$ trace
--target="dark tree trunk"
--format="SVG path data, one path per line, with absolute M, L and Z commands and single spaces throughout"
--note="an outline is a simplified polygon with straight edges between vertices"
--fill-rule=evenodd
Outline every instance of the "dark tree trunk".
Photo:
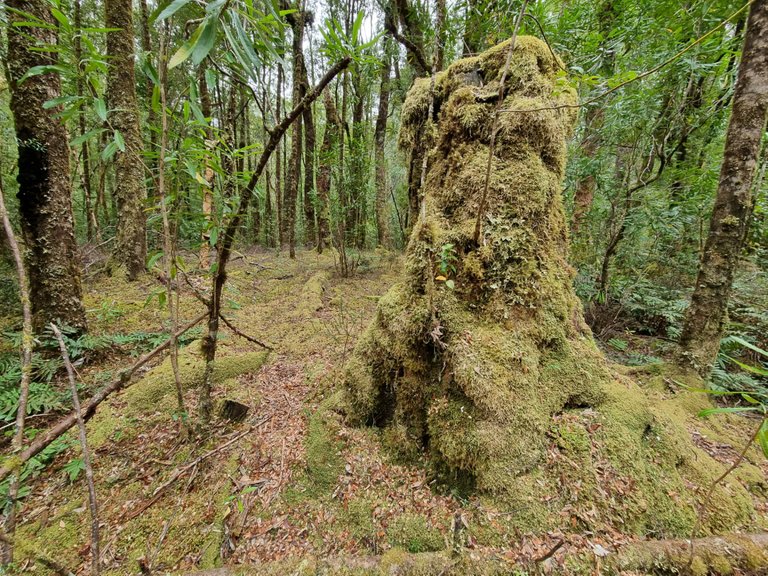
M 277 243 L 278 247 L 282 249 L 285 241 L 285 223 L 283 202 L 282 153 L 282 148 L 279 143 L 275 151 L 275 191 L 277 215 L 277 226 L 278 234 Z M 281 109 L 283 82 L 283 70 L 282 65 L 278 64 L 277 76 L 276 105 L 275 117 L 278 122 L 281 117 Z
M 312 107 L 307 107 L 303 115 L 304 137 L 304 181 L 303 200 L 306 242 L 310 246 L 316 244 L 315 223 L 315 189 L 314 180 L 315 174 L 314 159 L 316 144 L 316 134 Z M 309 88 L 306 64 L 302 68 L 302 97 Z
M 324 136 L 319 155 L 319 164 L 317 178 L 317 185 L 318 203 L 317 208 L 318 228 L 317 251 L 321 254 L 330 241 L 330 195 L 332 170 L 335 163 L 339 140 L 340 124 L 330 91 L 326 90 L 324 94 L 325 115 L 326 119 Z
M 377 239 L 380 246 L 389 247 L 390 241 L 388 199 L 388 187 L 385 152 L 385 144 L 389 102 L 389 94 L 390 90 L 389 81 L 391 65 L 391 58 L 389 52 L 389 42 L 386 42 L 383 65 L 381 71 L 381 79 L 379 97 L 379 104 L 374 136 L 375 146 L 375 171 L 376 201 Z
M 295 258 L 296 209 L 301 173 L 302 143 L 302 122 L 299 118 L 292 126 L 291 133 L 291 147 L 290 168 L 288 177 L 286 197 L 286 222 L 290 257 Z M 293 77 L 292 98 L 294 107 L 302 100 L 302 80 L 303 58 L 302 50 L 303 40 L 304 16 L 303 12 L 299 11 L 290 15 L 290 20 L 293 31 L 292 49 L 293 61 Z
M 125 152 L 117 151 L 115 159 L 115 193 L 118 210 L 117 236 L 114 256 L 117 263 L 125 267 L 127 278 L 132 281 L 145 269 L 146 251 L 146 220 L 143 206 L 146 196 L 144 176 L 144 163 L 141 157 L 142 143 L 140 131 L 134 67 L 134 32 L 131 0 L 105 0 L 105 26 L 118 30 L 107 33 L 107 51 L 110 65 L 107 80 L 107 98 L 110 109 L 109 121 L 113 129 L 120 132 L 125 143 Z
M 768 111 L 768 0 L 756 0 L 751 6 L 742 58 L 734 91 L 732 110 L 728 127 L 718 189 L 707 238 L 690 307 L 686 315 L 681 342 L 684 351 L 696 369 L 705 374 L 709 372 L 718 352 L 727 317 L 727 306 L 731 291 L 734 272 L 745 239 L 752 203 L 752 186 Z
M 7 73 L 11 94 L 10 108 L 13 114 L 18 145 L 18 193 L 21 227 L 27 250 L 26 255 L 35 331 L 39 333 L 51 322 L 65 324 L 81 331 L 87 329 L 80 277 L 80 263 L 74 234 L 67 135 L 66 129 L 57 115 L 60 111 L 59 107 L 44 109 L 44 102 L 60 96 L 60 80 L 58 74 L 45 74 L 33 76 L 20 83 L 20 79 L 31 67 L 54 64 L 48 52 L 31 50 L 37 44 L 57 44 L 57 31 L 47 3 L 41 0 L 8 0 L 8 7 L 31 15 L 50 25 L 50 29 L 39 27 L 7 27 L 8 43 Z M 10 23 L 28 19 L 9 11 L 8 16 Z
M 93 204 L 93 198 L 91 182 L 91 170 L 90 153 L 88 141 L 84 140 L 82 146 L 82 175 L 81 180 L 84 196 L 84 215 L 86 222 L 86 233 L 88 241 L 93 240 L 98 231 L 98 225 L 95 215 Z M 76 31 L 82 29 L 82 12 L 80 0 L 75 0 L 74 7 L 74 22 Z M 75 58 L 78 63 L 82 62 L 82 44 L 80 34 L 74 38 L 74 46 Z M 85 110 L 81 108 L 78 117 L 78 126 L 81 137 L 86 133 L 86 117 Z M 76 88 L 78 96 L 85 96 L 83 74 L 78 74 Z

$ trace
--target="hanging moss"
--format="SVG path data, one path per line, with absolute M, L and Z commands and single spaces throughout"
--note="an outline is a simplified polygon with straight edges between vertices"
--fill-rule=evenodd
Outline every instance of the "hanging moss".
M 519 37 L 516 44 L 501 109 L 526 111 L 501 112 L 479 242 L 475 245 L 474 230 L 485 182 L 495 106 L 509 42 L 455 64 L 435 77 L 434 116 L 429 119 L 430 80 L 417 81 L 403 106 L 400 146 L 422 146 L 428 157 L 423 212 L 413 230 L 406 253 L 404 278 L 381 299 L 376 315 L 344 370 L 350 420 L 387 428 L 386 438 L 397 438 L 400 454 L 423 449 L 440 478 L 474 489 L 518 512 L 510 521 L 513 528 L 523 530 L 547 529 L 563 522 L 560 511 L 568 505 L 574 509 L 574 522 L 591 529 L 601 522 L 619 524 L 628 532 L 666 536 L 688 535 L 695 521 L 695 487 L 707 485 L 723 471 L 722 466 L 691 443 L 680 404 L 653 405 L 634 381 L 616 374 L 597 349 L 572 286 L 574 271 L 567 262 L 568 244 L 561 194 L 567 142 L 576 121 L 575 109 L 555 107 L 576 102 L 575 94 L 556 83 L 558 64 L 546 44 L 532 37 Z M 705 529 L 716 531 L 750 524 L 753 513 L 750 496 L 739 483 L 716 488 L 714 512 L 706 518 Z M 445 268 L 447 257 L 456 269 Z

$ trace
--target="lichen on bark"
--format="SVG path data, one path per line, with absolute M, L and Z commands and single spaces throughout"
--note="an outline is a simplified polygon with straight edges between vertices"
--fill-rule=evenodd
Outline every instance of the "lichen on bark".
M 107 34 L 107 52 L 110 64 L 107 82 L 107 98 L 110 109 L 108 119 L 111 128 L 122 135 L 125 149 L 115 153 L 115 196 L 117 201 L 118 217 L 113 263 L 123 267 L 129 280 L 133 280 L 145 269 L 146 251 L 146 219 L 144 208 L 146 189 L 144 178 L 144 163 L 141 153 L 143 147 L 140 129 L 134 65 L 134 32 L 131 0 L 105 0 L 105 27 L 112 29 Z
M 56 63 L 50 53 L 39 49 L 39 45 L 56 45 L 57 30 L 48 5 L 40 0 L 13 0 L 8 2 L 10 23 L 27 20 L 22 14 L 30 14 L 49 26 L 26 27 L 8 26 L 8 52 L 7 75 L 11 91 L 11 109 L 13 113 L 18 147 L 18 195 L 21 226 L 26 250 L 25 259 L 28 272 L 35 331 L 39 333 L 51 322 L 65 324 L 79 331 L 85 331 L 87 327 L 82 298 L 79 257 L 74 232 L 71 196 L 68 137 L 64 124 L 57 116 L 61 110 L 60 106 L 45 108 L 45 103 L 61 95 L 59 75 L 55 73 L 33 75 L 22 81 L 23 76 L 34 66 L 50 65 Z
M 558 79 L 559 63 L 543 41 L 521 36 L 515 45 L 502 102 L 500 116 L 479 246 L 474 243 L 475 224 L 483 191 L 495 108 L 509 41 L 475 57 L 460 60 L 435 77 L 434 116 L 429 119 L 430 80 L 416 81 L 403 107 L 400 145 L 424 150 L 428 159 L 423 208 L 409 240 L 403 279 L 381 299 L 375 319 L 363 335 L 345 369 L 344 380 L 350 421 L 381 426 L 388 443 L 407 453 L 408 446 L 425 451 L 438 479 L 487 496 L 517 511 L 513 520 L 525 531 L 555 528 L 565 507 L 585 510 L 581 521 L 594 527 L 602 522 L 619 523 L 630 532 L 685 536 L 695 522 L 693 482 L 704 486 L 721 472 L 721 466 L 692 444 L 677 409 L 655 409 L 634 381 L 615 374 L 595 345 L 572 285 L 574 273 L 567 260 L 568 242 L 561 193 L 567 142 L 576 121 L 575 93 Z M 708 530 L 746 524 L 752 513 L 749 497 L 740 485 L 718 495 L 733 503 L 729 513 L 707 524 Z M 617 485 L 631 486 L 623 493 L 613 493 Z

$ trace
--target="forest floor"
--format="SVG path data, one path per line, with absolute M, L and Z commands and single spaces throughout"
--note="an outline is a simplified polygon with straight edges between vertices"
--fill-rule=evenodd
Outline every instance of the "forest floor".
M 224 329 L 216 372 L 216 401 L 235 400 L 251 407 L 243 423 L 217 419 L 209 436 L 182 441 L 169 359 L 158 363 L 128 389 L 105 402 L 88 425 L 100 510 L 102 556 L 106 574 L 185 573 L 218 565 L 274 563 L 312 557 L 380 555 L 394 548 L 423 553 L 457 545 L 483 557 L 491 552 L 508 562 L 541 559 L 557 547 L 546 563 L 552 570 L 574 554 L 598 564 L 603 553 L 637 538 L 607 525 L 598 531 L 580 531 L 577 510 L 561 509 L 563 530 L 524 534 L 505 520 L 516 511 L 496 509 L 483 500 L 453 494 L 431 482 L 424 466 L 399 465 L 382 447 L 376 429 L 347 427 L 333 407 L 338 403 L 340 369 L 375 312 L 377 301 L 398 278 L 402 260 L 384 253 L 367 254 L 354 278 L 342 279 L 335 274 L 332 256 L 300 251 L 296 260 L 259 250 L 236 258 L 231 268 L 225 313 L 241 331 L 275 347 L 270 353 Z M 89 573 L 89 521 L 83 473 L 73 482 L 63 468 L 79 454 L 73 447 L 30 481 L 18 531 L 18 565 L 32 573 L 47 573 L 35 557 L 47 557 L 74 573 Z M 147 297 L 161 286 L 149 275 L 129 285 L 120 279 L 99 277 L 86 283 L 92 334 L 167 330 L 167 313 Z M 711 440 L 691 418 L 690 432 L 697 445 L 723 464 L 735 461 L 741 446 L 722 438 L 744 438 L 746 424 L 731 418 L 726 425 L 732 432 Z M 184 347 L 180 359 L 187 411 L 195 421 L 197 389 L 203 365 L 197 340 Z M 133 361 L 115 352 L 79 367 L 85 389 L 94 389 Z M 757 514 L 768 515 L 765 498 L 768 470 L 765 461 L 750 454 L 752 475 L 739 476 L 737 481 L 752 484 Z M 181 298 L 182 323 L 194 318 L 203 308 L 186 285 Z M 192 466 L 200 456 L 221 448 Z

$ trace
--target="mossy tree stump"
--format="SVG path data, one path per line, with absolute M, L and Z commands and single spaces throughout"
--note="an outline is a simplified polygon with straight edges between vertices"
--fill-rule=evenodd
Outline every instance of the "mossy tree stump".
M 703 484 L 722 469 L 693 446 L 681 422 L 654 412 L 635 383 L 615 376 L 596 347 L 572 285 L 574 272 L 567 262 L 568 242 L 561 192 L 567 142 L 576 121 L 575 105 L 575 93 L 557 78 L 560 64 L 545 44 L 533 37 L 518 37 L 509 71 L 502 109 L 529 111 L 501 113 L 479 246 L 474 243 L 474 228 L 483 191 L 495 108 L 509 41 L 477 56 L 458 61 L 435 78 L 434 117 L 429 120 L 430 79 L 417 80 L 403 107 L 400 146 L 426 149 L 428 161 L 422 213 L 410 237 L 403 280 L 381 298 L 375 319 L 365 332 L 344 372 L 351 420 L 380 426 L 399 449 L 425 449 L 434 468 L 446 478 L 518 506 L 526 527 L 543 528 L 557 522 L 562 506 L 606 511 L 604 518 L 623 522 L 626 530 L 684 535 L 694 523 L 692 484 L 683 479 L 682 471 Z M 734 487 L 735 512 L 722 521 L 725 526 L 743 523 L 752 510 L 747 494 Z

